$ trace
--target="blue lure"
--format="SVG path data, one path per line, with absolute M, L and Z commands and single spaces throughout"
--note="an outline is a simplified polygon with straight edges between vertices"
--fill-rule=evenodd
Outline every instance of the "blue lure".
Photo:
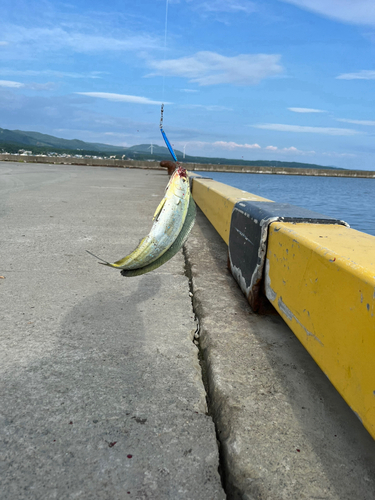
M 163 129 L 163 117 L 164 105 L 163 103 L 161 107 L 161 111 L 160 130 L 166 145 L 173 158 L 175 162 L 178 162 L 176 155 Z

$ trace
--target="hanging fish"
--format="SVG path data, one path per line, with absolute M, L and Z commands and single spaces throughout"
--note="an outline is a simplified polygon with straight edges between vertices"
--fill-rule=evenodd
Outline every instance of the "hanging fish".
M 137 270 L 149 265 L 162 257 L 178 238 L 184 225 L 188 210 L 189 204 L 191 198 L 188 177 L 185 169 L 179 167 L 172 176 L 167 186 L 165 195 L 157 208 L 153 218 L 154 222 L 149 234 L 141 241 L 136 249 L 124 258 L 112 263 L 106 261 L 87 251 L 92 255 L 100 260 L 100 263 L 111 267 L 128 271 L 133 270 Z
M 183 226 L 178 236 L 174 242 L 171 246 L 163 255 L 153 262 L 143 267 L 138 269 L 130 270 L 123 269 L 121 272 L 122 275 L 126 277 L 133 277 L 141 275 L 154 270 L 164 264 L 174 256 L 181 248 L 186 241 L 194 225 L 196 214 L 196 206 L 192 196 L 190 196 L 189 204 L 187 213 L 185 221 Z

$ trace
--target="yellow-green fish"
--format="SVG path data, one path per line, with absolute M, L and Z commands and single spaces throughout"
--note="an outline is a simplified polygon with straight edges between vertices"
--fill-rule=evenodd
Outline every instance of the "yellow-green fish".
M 178 236 L 171 246 L 163 255 L 153 262 L 141 268 L 137 269 L 129 270 L 123 269 L 121 272 L 122 275 L 126 277 L 133 277 L 141 275 L 152 271 L 156 269 L 165 263 L 173 257 L 181 248 L 187 239 L 191 230 L 192 230 L 195 221 L 196 213 L 196 206 L 192 196 L 190 198 L 188 210 L 184 224 Z
M 133 270 L 145 267 L 158 259 L 170 248 L 177 238 L 180 233 L 185 221 L 189 205 L 190 197 L 190 188 L 186 170 L 179 166 L 172 176 L 167 186 L 165 195 L 161 202 L 157 208 L 153 218 L 154 222 L 149 234 L 141 241 L 135 250 L 125 257 L 113 263 L 105 261 L 88 252 L 95 257 L 102 261 L 101 264 L 124 270 Z

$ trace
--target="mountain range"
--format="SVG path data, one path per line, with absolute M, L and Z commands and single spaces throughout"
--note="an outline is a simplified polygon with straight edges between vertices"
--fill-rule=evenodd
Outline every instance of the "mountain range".
M 120 158 L 125 155 L 127 159 L 148 160 L 170 160 L 171 156 L 167 148 L 162 146 L 147 144 L 143 144 L 126 147 L 117 146 L 101 143 L 92 143 L 83 141 L 76 139 L 70 140 L 56 137 L 51 135 L 30 131 L 11 130 L 0 128 L 0 152 L 17 153 L 21 148 L 30 150 L 33 154 L 54 152 L 59 153 L 97 155 L 103 156 L 114 155 Z M 265 166 L 326 169 L 336 169 L 336 167 L 294 162 L 259 160 L 253 161 L 222 158 L 203 157 L 186 155 L 184 159 L 183 154 L 180 150 L 175 150 L 175 154 L 180 161 L 204 164 L 226 164 L 248 166 Z

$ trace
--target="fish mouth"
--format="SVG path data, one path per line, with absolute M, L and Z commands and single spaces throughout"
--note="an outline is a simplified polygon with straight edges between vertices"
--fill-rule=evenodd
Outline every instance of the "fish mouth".
M 182 168 L 184 167 L 180 167 L 182 166 L 178 167 L 175 172 L 178 176 L 186 179 L 187 178 L 187 174 L 186 169 Z

